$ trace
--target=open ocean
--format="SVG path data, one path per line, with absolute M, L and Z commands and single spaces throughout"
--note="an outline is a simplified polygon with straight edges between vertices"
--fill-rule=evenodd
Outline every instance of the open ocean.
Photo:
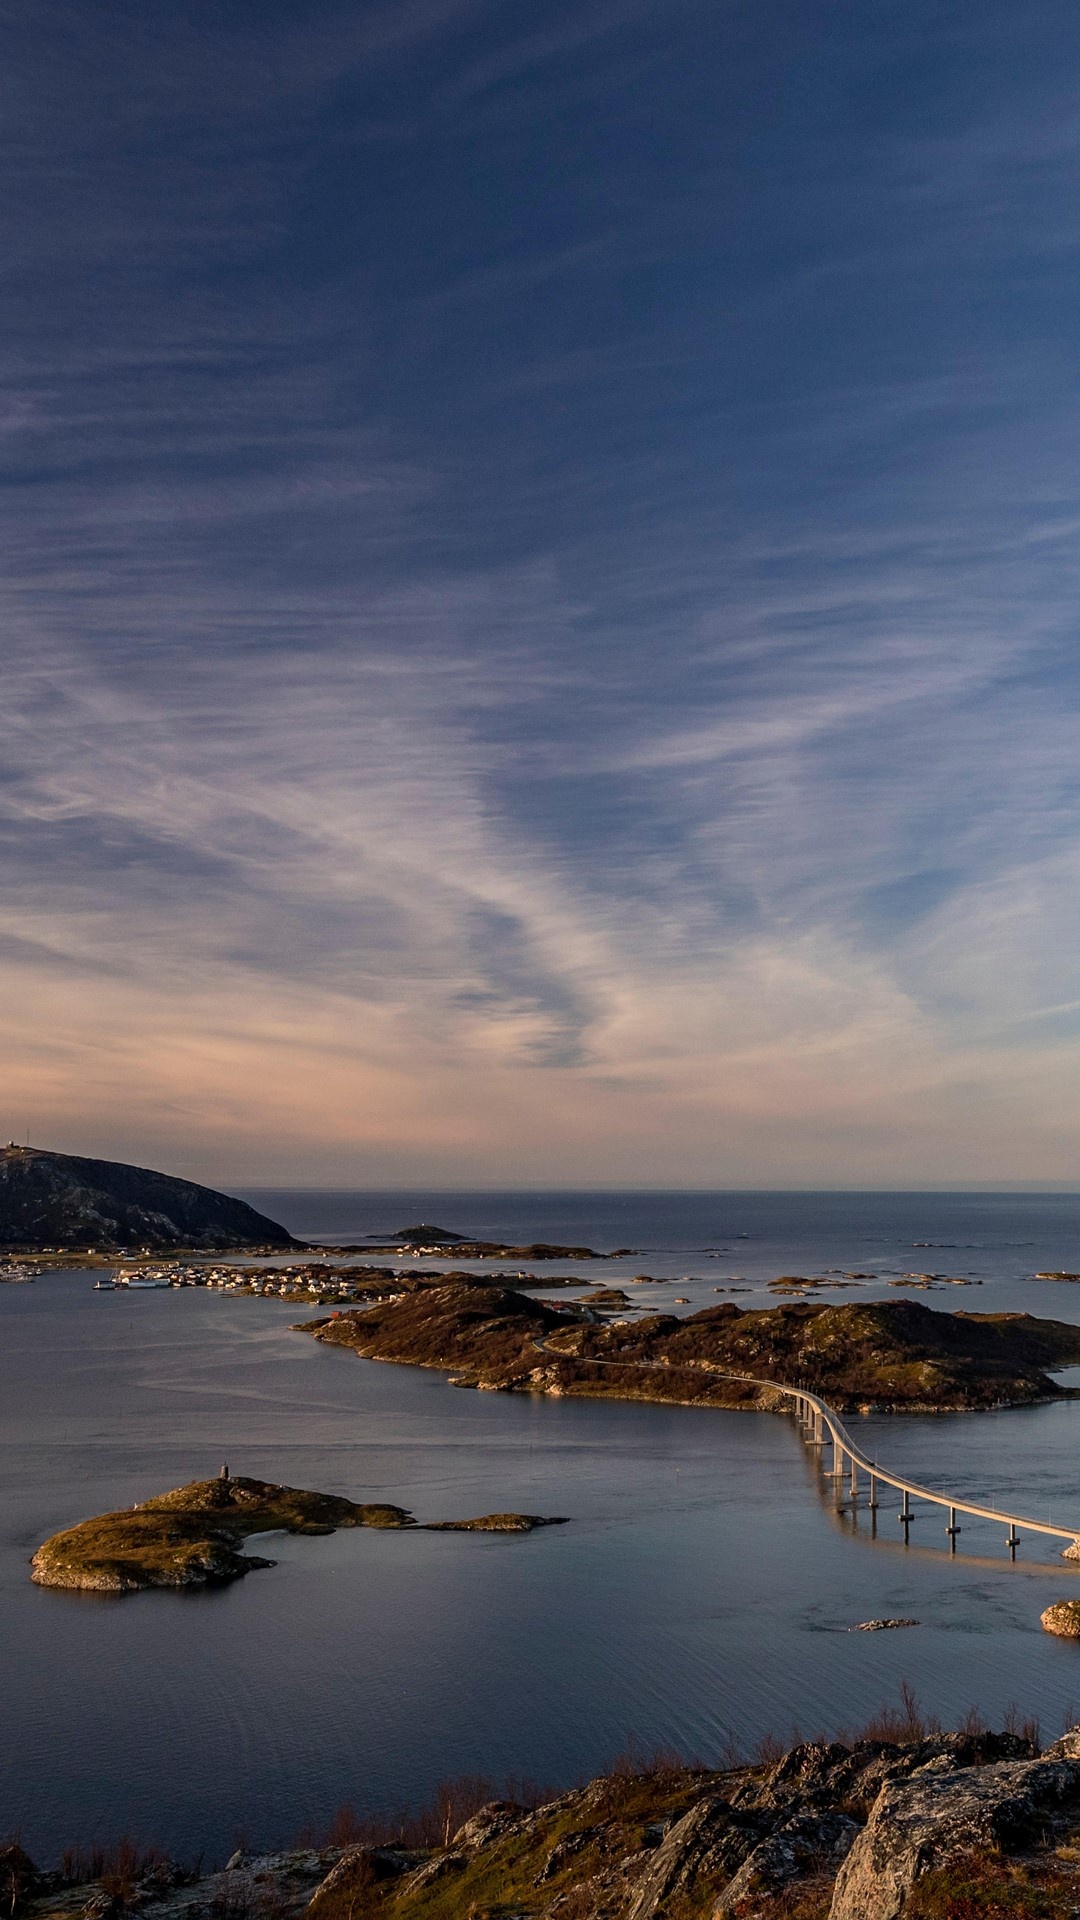
M 419 1802 L 448 1773 L 525 1774 L 557 1788 L 600 1768 L 632 1737 L 720 1761 L 730 1741 L 837 1729 L 866 1717 L 905 1680 L 948 1723 L 974 1704 L 999 1719 L 1012 1701 L 1052 1733 L 1080 1713 L 1080 1647 L 1042 1634 L 1037 1617 L 1051 1599 L 1080 1593 L 1080 1569 L 1061 1564 L 1053 1544 L 1024 1542 L 1013 1566 L 995 1525 L 972 1523 L 951 1560 L 936 1509 L 917 1519 L 907 1548 L 888 1508 L 872 1541 L 866 1523 L 833 1513 L 789 1421 L 770 1415 L 453 1392 L 438 1373 L 370 1364 L 289 1331 L 295 1305 L 191 1290 L 95 1295 L 88 1272 L 0 1287 L 0 1717 L 0 1825 L 44 1861 L 68 1843 L 123 1835 L 216 1861 L 237 1843 L 282 1844 L 347 1801 L 363 1812 Z M 888 1280 L 929 1270 L 982 1283 L 914 1297 L 943 1310 L 1019 1310 L 1080 1322 L 1080 1287 L 1033 1281 L 1036 1269 L 1080 1269 L 1080 1195 L 373 1193 L 261 1190 L 243 1195 L 303 1236 L 356 1240 L 424 1220 L 484 1237 L 634 1247 L 628 1258 L 580 1270 L 589 1285 L 645 1272 L 670 1279 L 649 1304 L 712 1305 L 717 1286 L 747 1286 L 739 1305 L 763 1304 L 768 1278 L 838 1269 L 878 1275 L 831 1299 L 906 1296 Z M 39 1540 L 66 1524 L 216 1471 L 226 1457 L 234 1471 L 407 1506 L 421 1519 L 460 1517 L 504 1507 L 571 1515 L 571 1525 L 522 1538 L 364 1532 L 271 1542 L 276 1567 L 214 1592 L 107 1597 L 35 1590 L 26 1563 Z M 1080 1402 L 984 1415 L 864 1418 L 857 1433 L 881 1460 L 933 1481 L 942 1442 L 953 1452 L 955 1489 L 1080 1527 Z M 853 1622 L 879 1615 L 916 1616 L 920 1627 L 876 1636 L 848 1632 Z

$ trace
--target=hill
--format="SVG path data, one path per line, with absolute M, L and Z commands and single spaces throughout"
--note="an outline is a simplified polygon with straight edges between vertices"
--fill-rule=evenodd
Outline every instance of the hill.
M 835 1306 L 801 1303 L 747 1311 L 725 1303 L 685 1318 L 655 1314 L 631 1326 L 598 1326 L 503 1287 L 472 1284 L 435 1286 L 304 1327 L 321 1341 L 350 1346 L 367 1358 L 454 1369 L 466 1385 L 730 1406 L 762 1404 L 769 1380 L 809 1386 L 840 1409 L 871 1405 L 910 1410 L 970 1409 L 1038 1402 L 1064 1393 L 1045 1371 L 1080 1362 L 1080 1327 L 1019 1314 L 977 1315 L 938 1312 L 909 1301 L 855 1302 Z M 761 1388 L 718 1379 L 709 1368 L 723 1368 L 760 1378 Z
M 239 1200 L 186 1180 L 130 1165 L 10 1145 L 0 1149 L 0 1248 L 61 1248 L 67 1250 L 146 1248 L 156 1251 L 184 1247 L 220 1250 L 256 1246 L 291 1247 L 297 1244 L 285 1229 Z

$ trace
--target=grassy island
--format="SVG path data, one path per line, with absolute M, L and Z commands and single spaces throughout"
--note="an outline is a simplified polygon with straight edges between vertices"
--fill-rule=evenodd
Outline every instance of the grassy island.
M 517 1513 L 494 1513 L 467 1520 L 435 1522 L 428 1523 L 425 1530 L 443 1532 L 527 1533 L 541 1527 L 566 1524 L 565 1518 L 560 1516 L 542 1516 Z
M 32 1579 L 40 1585 L 118 1592 L 157 1587 L 187 1587 L 236 1578 L 274 1562 L 240 1553 L 239 1548 L 248 1535 L 276 1530 L 305 1535 L 326 1535 L 342 1527 L 401 1528 L 415 1524 L 405 1509 L 389 1505 L 358 1505 L 344 1498 L 277 1485 L 243 1477 L 223 1477 L 180 1487 L 126 1510 L 91 1518 L 48 1539 L 32 1559 Z
M 345 1498 L 224 1474 L 217 1479 L 190 1483 L 128 1509 L 91 1518 L 48 1539 L 32 1557 L 32 1579 L 38 1585 L 118 1593 L 154 1588 L 182 1588 L 232 1580 L 275 1562 L 238 1551 L 247 1536 L 273 1531 L 325 1536 L 340 1528 L 356 1527 L 524 1534 L 562 1521 L 535 1515 L 500 1513 L 459 1521 L 432 1522 L 420 1529 L 410 1512 L 391 1504 L 357 1504 Z
M 750 1311 L 725 1303 L 685 1317 L 655 1314 L 632 1325 L 592 1325 L 573 1306 L 563 1309 L 502 1287 L 472 1284 L 427 1287 L 363 1309 L 301 1324 L 300 1330 L 370 1358 L 452 1370 L 457 1385 L 732 1407 L 769 1405 L 769 1381 L 804 1384 L 842 1411 L 870 1407 L 911 1411 L 961 1410 L 1032 1404 L 1067 1394 L 1046 1371 L 1080 1362 L 1080 1327 L 1019 1314 L 942 1313 L 905 1299 L 820 1305 L 801 1302 Z M 761 1386 L 721 1380 L 710 1368 L 755 1375 Z

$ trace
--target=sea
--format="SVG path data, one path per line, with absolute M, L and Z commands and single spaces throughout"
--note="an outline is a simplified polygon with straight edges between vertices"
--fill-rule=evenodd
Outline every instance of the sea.
M 1038 1615 L 1052 1600 L 1080 1596 L 1080 1567 L 1062 1562 L 1055 1542 L 1024 1535 L 1014 1562 L 1001 1523 L 970 1521 L 950 1554 L 941 1509 L 921 1509 L 906 1542 L 891 1503 L 876 1518 L 840 1511 L 788 1418 L 767 1414 L 454 1391 L 441 1373 L 368 1362 L 295 1333 L 296 1305 L 204 1290 L 95 1293 L 92 1272 L 71 1269 L 0 1289 L 0 1835 L 17 1834 L 35 1859 L 124 1837 L 211 1865 L 242 1846 L 276 1848 L 324 1831 L 340 1807 L 382 1816 L 423 1804 L 446 1777 L 482 1774 L 496 1791 L 523 1778 L 555 1791 L 600 1771 L 621 1753 L 663 1746 L 716 1765 L 772 1735 L 784 1740 L 857 1728 L 907 1686 L 948 1726 L 974 1708 L 991 1721 L 1037 1716 L 1047 1739 L 1080 1717 L 1080 1645 L 1044 1634 Z M 690 1313 L 723 1298 L 759 1307 L 777 1274 L 862 1276 L 821 1300 L 912 1297 L 940 1310 L 1019 1311 L 1080 1323 L 1080 1285 L 1034 1279 L 1041 1270 L 1080 1271 L 1080 1195 L 983 1193 L 538 1193 L 263 1190 L 242 1195 L 303 1237 L 361 1241 L 423 1221 L 483 1238 L 633 1249 L 613 1261 L 543 1266 L 627 1289 L 635 1308 Z M 38 1590 L 28 1579 L 33 1549 L 57 1529 L 220 1469 L 407 1507 L 421 1521 L 512 1509 L 568 1517 L 568 1525 L 518 1536 L 358 1531 L 311 1539 L 274 1535 L 261 1548 L 277 1564 L 216 1590 L 112 1596 Z M 1080 1399 L 1032 1409 L 923 1417 L 868 1414 L 853 1423 L 867 1452 L 924 1482 L 1080 1530 Z M 918 1625 L 870 1634 L 852 1628 L 876 1617 L 909 1617 Z M 914 1289 L 920 1272 L 969 1281 L 969 1288 Z

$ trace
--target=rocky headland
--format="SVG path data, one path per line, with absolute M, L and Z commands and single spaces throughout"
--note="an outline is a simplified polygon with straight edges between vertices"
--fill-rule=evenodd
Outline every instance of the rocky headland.
M 239 1578 L 256 1569 L 274 1566 L 272 1560 L 239 1552 L 246 1537 L 280 1530 L 299 1535 L 327 1535 L 340 1528 L 413 1529 L 418 1524 L 406 1509 L 385 1503 L 357 1504 L 345 1498 L 223 1473 L 217 1479 L 191 1483 L 124 1510 L 88 1519 L 49 1538 L 33 1555 L 30 1575 L 37 1585 L 123 1594 L 150 1588 L 187 1588 Z M 500 1513 L 463 1521 L 429 1523 L 432 1530 L 521 1533 L 561 1521 L 532 1515 Z
M 961 1410 L 1031 1404 L 1064 1394 L 1046 1370 L 1080 1362 L 1080 1327 L 1019 1314 L 945 1313 L 908 1301 L 785 1304 L 763 1310 L 744 1310 L 728 1302 L 682 1318 L 657 1313 L 632 1324 L 602 1324 L 595 1308 L 544 1303 L 514 1290 L 469 1279 L 396 1293 L 372 1306 L 302 1323 L 299 1329 L 328 1344 L 348 1346 L 364 1357 L 449 1370 L 457 1385 L 734 1407 L 771 1405 L 769 1381 L 804 1384 L 842 1411 L 870 1407 L 911 1411 Z M 748 1382 L 723 1380 L 709 1369 L 726 1369 L 755 1377 Z
M 15 1842 L 0 1851 L 0 1901 L 15 1920 L 100 1920 L 130 1912 L 158 1920 L 418 1920 L 711 1920 L 1060 1920 L 1080 1907 L 1080 1728 L 1040 1753 L 1033 1731 L 940 1733 L 909 1710 L 856 1739 L 805 1742 L 775 1757 L 715 1770 L 663 1757 L 630 1765 L 539 1804 L 484 1798 L 484 1782 L 448 1783 L 430 1817 L 396 1823 L 337 1818 L 337 1842 L 268 1855 L 236 1854 L 223 1871 L 204 1876 L 122 1847 L 89 1878 L 74 1854 L 66 1871 L 41 1874 Z
M 80 1251 L 136 1248 L 155 1251 L 180 1248 L 227 1250 L 249 1248 L 288 1249 L 298 1244 L 284 1228 L 240 1200 L 186 1180 L 126 1164 L 67 1155 L 10 1144 L 0 1150 L 0 1248 Z

